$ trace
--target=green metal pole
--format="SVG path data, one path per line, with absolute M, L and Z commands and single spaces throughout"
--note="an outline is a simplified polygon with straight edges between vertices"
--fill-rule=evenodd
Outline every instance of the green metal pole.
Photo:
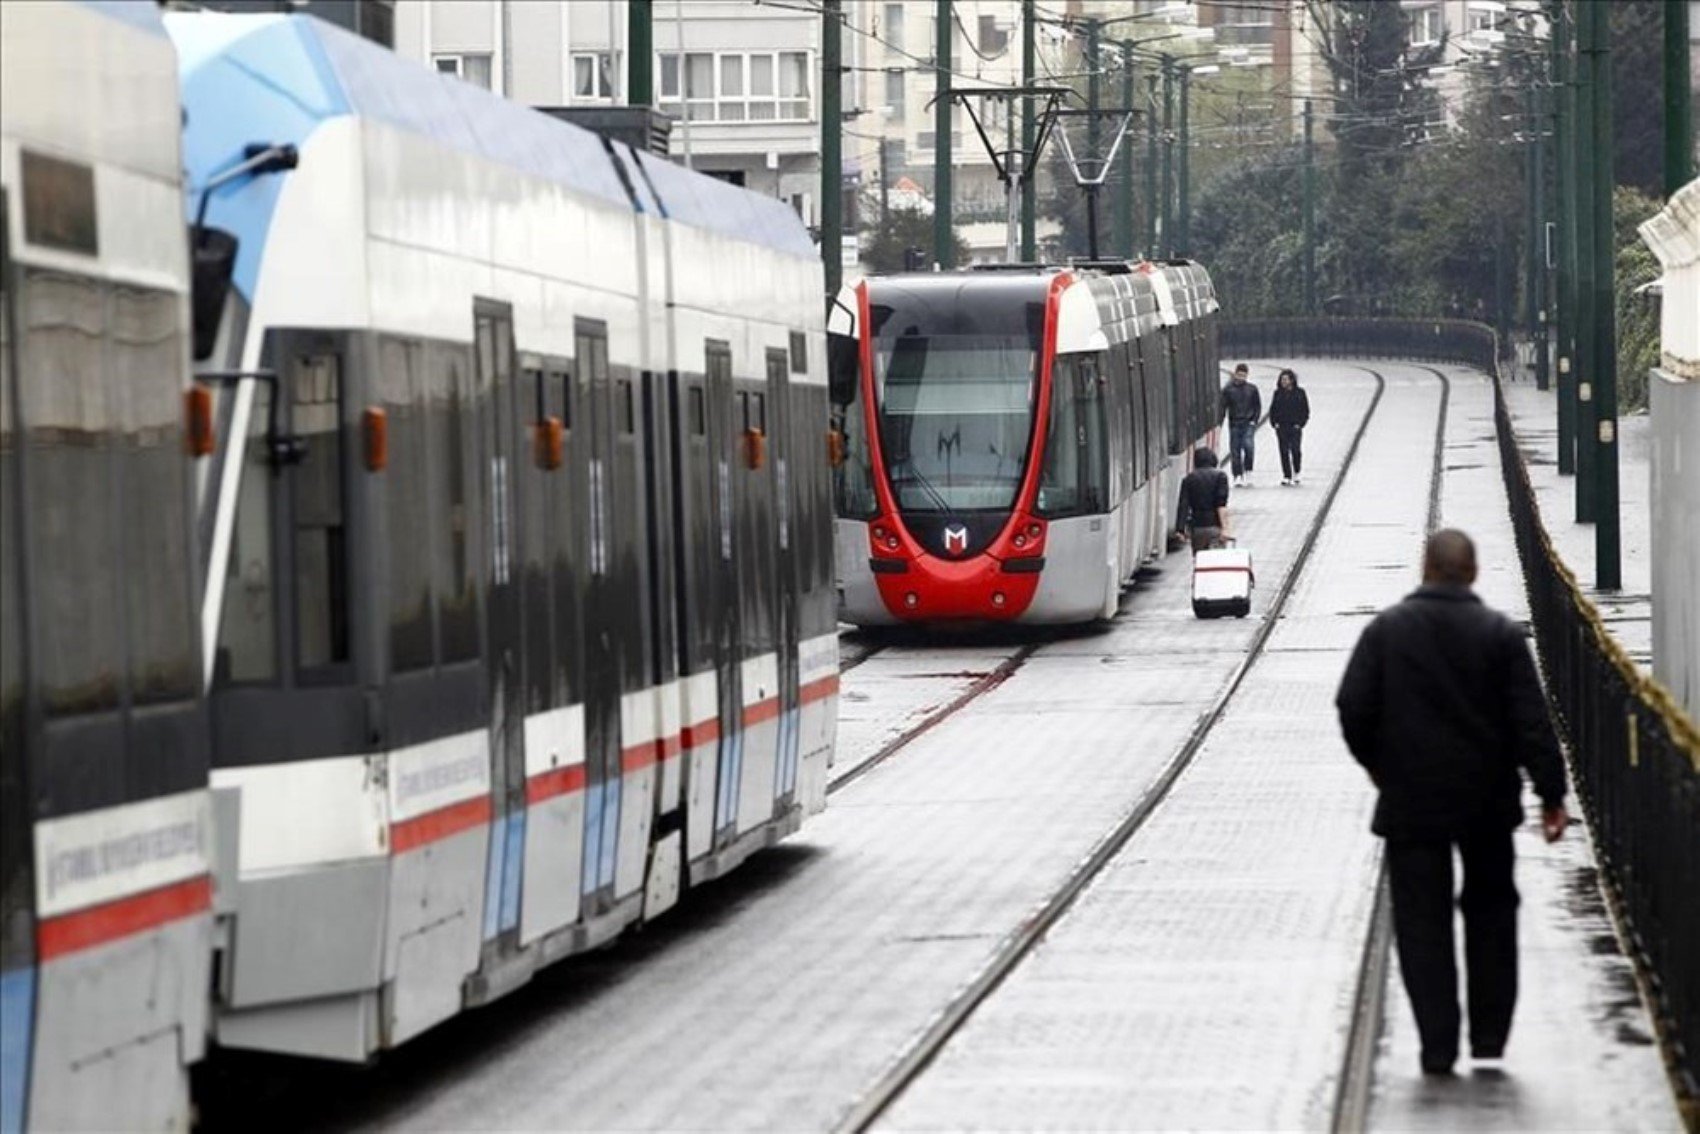
M 1314 317 L 1316 310 L 1315 250 L 1315 194 L 1316 188 L 1313 137 L 1313 105 L 1310 99 L 1304 101 L 1303 123 L 1304 157 L 1302 211 L 1303 237 L 1303 272 L 1302 289 L 1303 309 L 1306 317 Z
M 1159 75 L 1153 73 L 1147 76 L 1148 97 L 1147 106 L 1147 158 L 1145 176 L 1146 239 L 1144 253 L 1147 259 L 1157 256 L 1157 138 L 1156 89 Z
M 842 199 L 843 170 L 842 153 L 842 21 L 841 0 L 823 0 L 822 13 L 820 234 L 827 296 L 836 296 L 842 283 L 843 220 Z
M 652 106 L 654 102 L 653 79 L 653 23 L 652 0 L 628 0 L 628 86 L 627 103 L 631 106 Z
M 1173 166 L 1174 132 L 1174 69 L 1171 57 L 1164 53 L 1162 57 L 1163 100 L 1163 136 L 1160 202 L 1160 240 L 1165 258 L 1174 254 Z
M 1131 260 L 1135 253 L 1136 238 L 1133 223 L 1133 179 L 1134 175 L 1131 140 L 1124 136 L 1120 157 L 1120 173 L 1117 191 L 1117 236 L 1119 250 L 1124 257 Z M 1133 66 L 1132 42 L 1124 41 L 1121 45 L 1122 82 L 1121 87 L 1122 106 L 1125 110 L 1133 106 L 1135 84 Z
M 1177 236 L 1175 252 L 1182 257 L 1190 254 L 1189 151 L 1190 147 L 1189 124 L 1189 95 L 1191 66 L 1181 65 L 1179 69 L 1179 81 L 1178 172 Z
M 1615 320 L 1615 227 L 1613 222 L 1612 53 L 1609 6 L 1588 5 L 1588 16 L 1594 23 L 1593 46 L 1595 54 L 1593 114 L 1592 126 L 1595 139 L 1594 254 L 1595 263 L 1594 296 L 1596 315 L 1596 359 L 1593 395 L 1596 451 L 1595 536 L 1596 586 L 1600 591 L 1621 589 L 1621 563 L 1617 429 L 1617 346 Z
M 1101 105 L 1101 89 L 1100 40 L 1102 25 L 1097 19 L 1089 19 L 1085 21 L 1086 35 L 1085 67 L 1087 74 L 1087 152 L 1090 160 L 1096 160 L 1100 155 L 1100 125 L 1097 113 Z
M 1558 253 L 1557 321 L 1558 387 L 1557 425 L 1558 439 L 1557 467 L 1560 475 L 1575 475 L 1575 432 L 1577 351 L 1577 250 L 1576 207 L 1578 186 L 1573 127 L 1575 112 L 1574 64 L 1571 53 L 1574 29 L 1563 0 L 1553 0 L 1551 12 L 1553 39 L 1555 168 L 1558 197 L 1557 249 Z
M 1534 266 L 1534 305 L 1536 314 L 1534 323 L 1536 380 L 1538 390 L 1546 391 L 1550 388 L 1549 359 L 1550 352 L 1549 331 L 1550 323 L 1548 273 L 1546 254 L 1547 207 L 1545 198 L 1546 154 L 1545 136 L 1547 128 L 1546 89 L 1541 86 L 1534 91 L 1532 162 L 1534 172 L 1533 192 L 1534 196 L 1531 259 Z
M 934 213 L 934 258 L 939 268 L 948 270 L 954 267 L 954 242 L 952 220 L 952 157 L 951 128 L 953 101 L 950 95 L 953 31 L 951 0 L 936 0 L 936 67 Z
M 1538 167 L 1538 153 L 1533 135 L 1538 135 L 1540 126 L 1535 110 L 1535 92 L 1532 86 L 1524 90 L 1524 129 L 1531 134 L 1524 147 L 1525 182 L 1524 277 L 1523 291 L 1525 331 L 1533 357 L 1541 352 L 1540 336 L 1541 331 L 1537 296 L 1539 215 L 1537 201 Z
M 1695 139 L 1692 117 L 1692 94 L 1690 88 L 1690 25 L 1688 0 L 1664 0 L 1664 161 L 1666 194 L 1671 196 L 1695 177 L 1694 147 Z
M 1024 262 L 1036 262 L 1036 205 L 1037 173 L 1036 169 L 1027 181 L 1021 203 L 1021 257 Z M 1022 0 L 1022 84 L 1029 87 L 1034 84 L 1036 71 L 1035 0 Z M 1024 155 L 1031 155 L 1036 137 L 1036 126 L 1033 100 L 1030 96 L 1022 98 L 1022 143 Z
M 1594 207 L 1598 169 L 1597 137 L 1592 128 L 1594 117 L 1596 49 L 1593 45 L 1594 24 L 1589 14 L 1592 4 L 1582 4 L 1575 12 L 1576 101 L 1572 125 L 1578 171 L 1575 203 L 1577 264 L 1576 311 L 1577 333 L 1575 367 L 1576 389 L 1576 472 L 1575 521 L 1590 524 L 1595 518 L 1597 435 L 1594 413 L 1593 390 L 1596 381 L 1598 310 L 1595 300 L 1597 266 L 1594 227 L 1597 214 Z

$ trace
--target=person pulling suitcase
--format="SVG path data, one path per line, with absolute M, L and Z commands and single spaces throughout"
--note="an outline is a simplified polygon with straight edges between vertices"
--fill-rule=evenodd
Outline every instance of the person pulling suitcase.
M 1209 447 L 1201 446 L 1193 452 L 1193 468 L 1182 480 L 1176 514 L 1177 535 L 1189 540 L 1194 553 L 1218 546 L 1229 533 L 1227 505 L 1230 491 L 1227 473 L 1219 468 L 1217 455 Z

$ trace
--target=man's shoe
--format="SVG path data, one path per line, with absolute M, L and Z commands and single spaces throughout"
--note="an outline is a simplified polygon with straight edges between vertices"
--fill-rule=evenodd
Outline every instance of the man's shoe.
M 1425 1075 L 1443 1076 L 1452 1074 L 1455 1056 L 1451 1056 L 1443 1058 L 1424 1052 L 1421 1056 L 1421 1068 Z
M 1293 482 L 1290 477 L 1284 477 L 1281 482 L 1281 486 L 1291 486 Z
M 1292 479 L 1293 485 L 1297 486 L 1302 483 L 1302 477 L 1298 474 L 1296 472 Z
M 1475 1061 L 1497 1061 L 1503 1058 L 1504 1044 L 1492 1045 L 1472 1045 L 1472 1056 Z

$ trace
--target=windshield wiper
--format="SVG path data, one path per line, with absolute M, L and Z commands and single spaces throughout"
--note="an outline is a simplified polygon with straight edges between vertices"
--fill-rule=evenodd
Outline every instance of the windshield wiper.
M 932 501 L 937 511 L 944 513 L 952 510 L 947 500 L 924 474 L 920 471 L 912 457 L 902 463 L 903 467 L 907 468 L 910 476 L 904 479 L 919 486 Z

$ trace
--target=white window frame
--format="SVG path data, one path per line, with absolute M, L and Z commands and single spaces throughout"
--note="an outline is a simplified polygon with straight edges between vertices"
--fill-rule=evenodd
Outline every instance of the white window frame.
M 657 52 L 654 60 L 659 108 L 679 118 L 684 110 L 683 90 L 688 86 L 688 58 L 707 55 L 712 59 L 709 97 L 689 100 L 691 122 L 793 124 L 814 121 L 817 106 L 816 53 L 804 50 L 786 51 L 716 52 L 687 50 L 677 67 L 671 88 L 666 81 L 664 61 L 680 57 L 677 51 Z M 805 89 L 801 98 L 782 96 L 785 61 L 792 57 L 802 57 Z M 772 94 L 753 95 L 754 60 L 767 59 L 772 75 Z M 741 95 L 722 94 L 732 60 L 741 73 Z M 803 102 L 802 116 L 787 112 L 787 103 Z M 756 107 L 771 108 L 770 116 L 756 117 Z
M 617 96 L 614 87 L 616 81 L 614 52 L 605 50 L 590 51 L 574 51 L 570 53 L 569 60 L 571 88 L 574 102 L 610 102 Z M 587 95 L 579 92 L 577 77 L 580 60 L 589 62 L 592 69 L 592 88 L 600 88 Z M 607 87 L 602 83 L 607 79 Z
M 451 75 L 466 82 L 465 65 L 468 58 L 481 58 L 487 61 L 489 66 L 490 84 L 481 89 L 494 90 L 497 77 L 494 54 L 490 52 L 436 52 L 431 55 L 432 66 L 438 73 Z M 443 67 L 442 63 L 453 63 L 452 69 Z
M 1439 5 L 1410 9 L 1409 14 L 1411 22 L 1410 43 L 1412 47 L 1422 47 L 1431 46 L 1438 43 L 1445 31 L 1444 15 Z

